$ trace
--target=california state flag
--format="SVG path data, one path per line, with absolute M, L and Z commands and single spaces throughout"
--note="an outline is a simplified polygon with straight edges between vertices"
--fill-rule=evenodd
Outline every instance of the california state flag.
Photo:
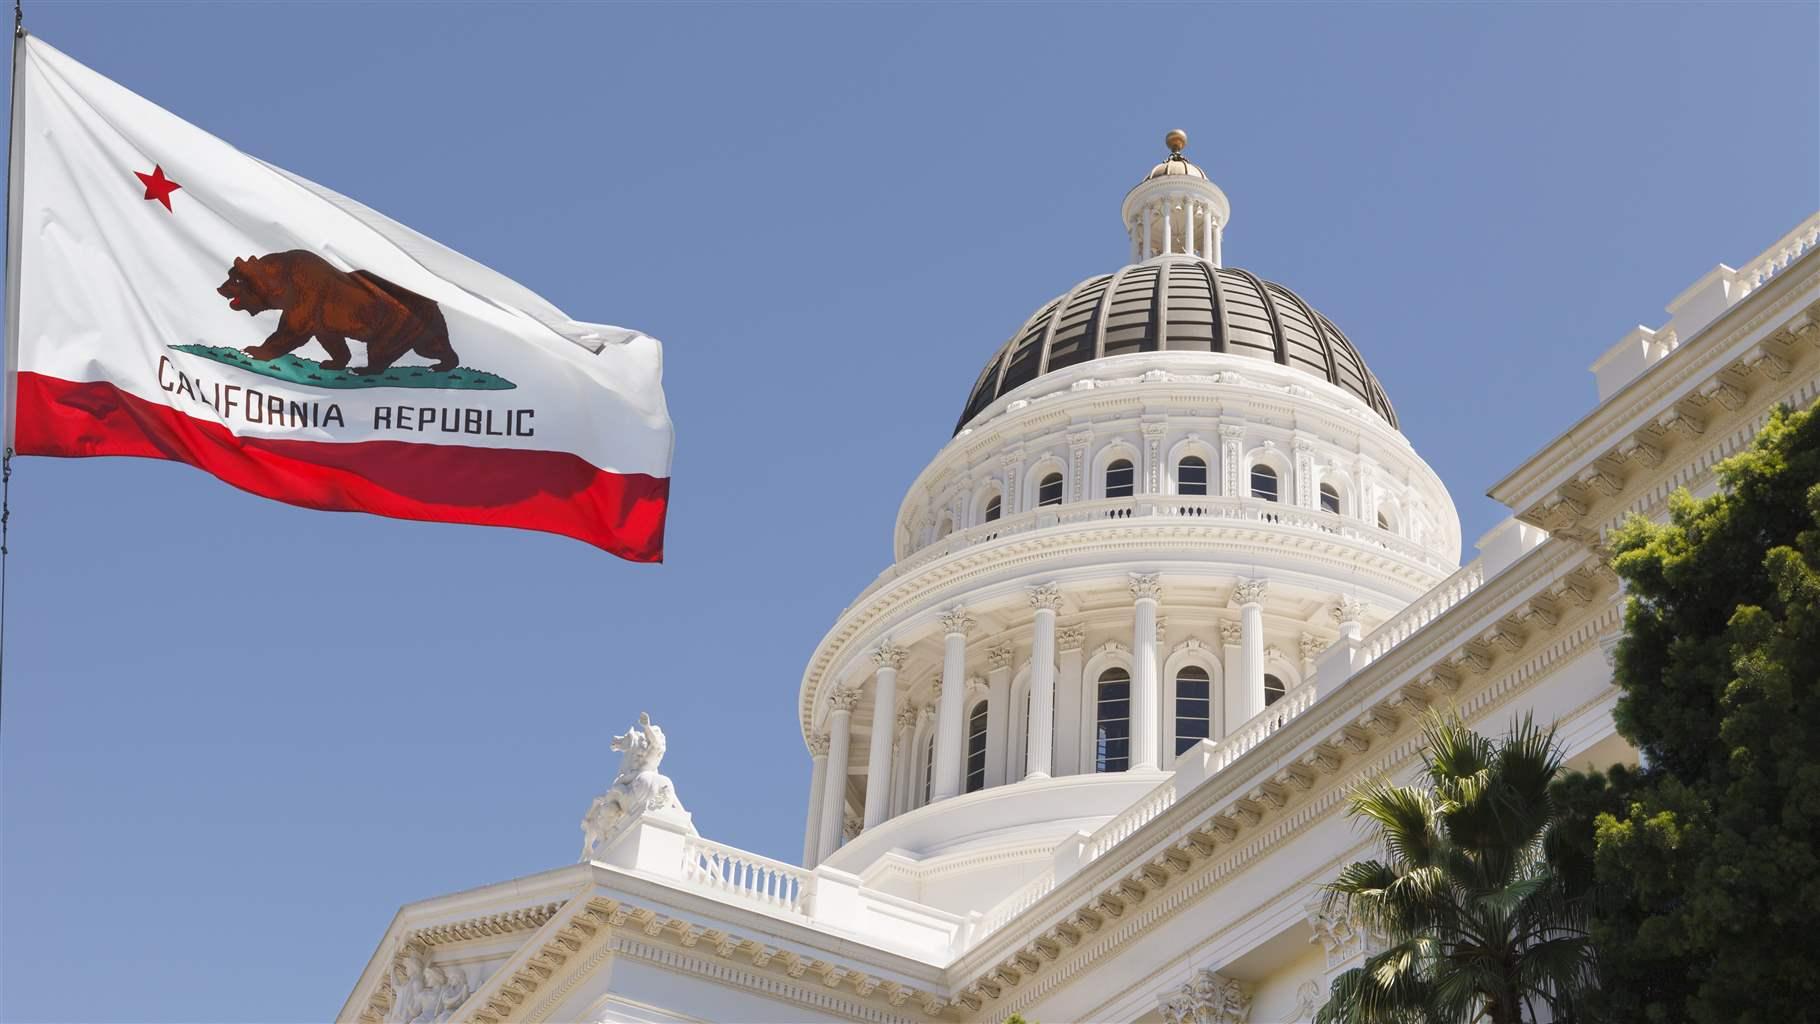
M 634 561 L 661 560 L 672 436 L 661 387 L 661 346 L 637 331 L 574 321 L 528 289 L 335 192 L 248 156 L 30 37 L 16 47 L 8 244 L 7 441 L 19 454 L 62 456 L 126 455 L 184 461 L 252 493 L 311 508 L 362 511 L 400 518 L 517 527 L 568 535 Z

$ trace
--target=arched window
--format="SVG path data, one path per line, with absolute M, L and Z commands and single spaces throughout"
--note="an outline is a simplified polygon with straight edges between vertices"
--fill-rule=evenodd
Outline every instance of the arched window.
M 1130 718 L 1130 676 L 1124 669 L 1113 667 L 1101 673 L 1097 687 L 1094 768 L 1095 772 L 1123 772 L 1129 767 Z
M 938 524 L 936 535 L 936 539 L 943 539 L 950 535 L 953 531 L 953 517 L 945 512 L 941 517 Z
M 1340 497 L 1337 490 L 1330 483 L 1322 483 L 1319 488 L 1319 498 L 1322 511 L 1335 514 L 1340 513 Z
M 1120 498 L 1131 497 L 1134 492 L 1134 466 L 1129 460 L 1120 458 L 1107 466 L 1105 477 L 1105 498 Z
M 1002 503 L 1000 495 L 994 494 L 986 503 L 984 515 L 984 522 L 996 521 L 1001 517 L 1002 509 Z
M 928 805 L 932 792 L 933 766 L 935 743 L 935 736 L 932 730 L 925 747 L 924 756 L 924 769 L 922 784 L 922 805 Z
M 1063 499 L 1063 476 L 1057 472 L 1051 472 L 1041 479 L 1038 489 L 1038 507 L 1060 505 Z
M 1208 495 L 1208 468 L 1206 462 L 1198 456 L 1189 456 L 1182 459 L 1177 468 L 1177 477 L 1178 493 L 1182 495 L 1203 496 Z
M 1274 502 L 1279 501 L 1278 476 L 1274 469 L 1265 465 L 1254 465 L 1251 471 L 1251 497 Z
M 1286 692 L 1286 688 L 1281 678 L 1273 674 L 1267 674 L 1264 678 L 1264 701 L 1266 706 L 1270 706 L 1283 697 Z
M 1387 514 L 1380 510 L 1377 515 L 1376 525 L 1379 529 L 1389 531 L 1393 529 Z
M 982 699 L 975 707 L 969 718 L 968 727 L 966 765 L 964 791 L 969 793 L 985 788 L 988 711 L 988 703 Z
M 1211 679 L 1206 669 L 1196 665 L 1185 665 L 1177 672 L 1175 684 L 1175 726 L 1176 740 L 1175 753 L 1179 755 L 1211 735 Z

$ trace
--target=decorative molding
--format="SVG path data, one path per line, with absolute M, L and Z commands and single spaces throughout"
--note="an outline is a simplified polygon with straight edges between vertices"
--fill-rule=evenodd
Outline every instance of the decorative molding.
M 1267 581 L 1262 579 L 1249 579 L 1241 578 L 1236 583 L 1233 590 L 1233 603 L 1240 606 L 1255 604 L 1261 605 L 1266 595 Z
M 834 712 L 851 712 L 857 707 L 862 698 L 862 691 L 856 687 L 845 687 L 834 690 L 829 696 L 830 709 Z
M 1251 1006 L 1251 997 L 1240 983 L 1208 968 L 1201 968 L 1176 991 L 1159 997 L 1159 1009 L 1167 1024 L 1248 1024 Z
M 808 747 L 812 757 L 826 757 L 829 751 L 830 741 L 830 734 L 824 731 L 812 734 L 808 739 Z
M 1076 651 L 1084 648 L 1085 636 L 1085 626 L 1077 624 L 1059 627 L 1057 631 L 1057 646 L 1059 651 Z
M 968 614 L 965 606 L 957 604 L 940 615 L 940 623 L 945 635 L 965 635 L 977 624 L 975 619 Z
M 1129 590 L 1134 600 L 1159 600 L 1161 593 L 1161 586 L 1158 574 L 1148 574 L 1130 573 L 1129 578 Z
M 989 670 L 1001 670 L 1011 667 L 1015 652 L 1015 648 L 1009 641 L 994 644 L 987 648 L 986 654 Z
M 1330 611 L 1331 618 L 1338 625 L 1343 626 L 1349 623 L 1360 623 L 1366 608 L 1363 602 L 1354 597 L 1342 595 L 1336 601 L 1334 606 Z
M 1223 645 L 1231 647 L 1241 646 L 1243 638 L 1243 631 L 1241 622 L 1229 620 L 1222 620 L 1219 624 L 1219 629 Z
M 1317 896 L 1304 907 L 1308 924 L 1325 951 L 1327 969 L 1332 972 L 1356 958 L 1371 955 L 1387 947 L 1386 936 L 1369 928 L 1343 900 L 1329 906 L 1326 896 Z
M 896 670 L 901 670 L 907 660 L 908 654 L 906 649 L 887 639 L 880 642 L 871 655 L 877 668 L 890 668 Z
M 1059 611 L 1064 601 L 1058 585 L 1052 581 L 1027 588 L 1027 595 L 1031 607 L 1036 610 Z

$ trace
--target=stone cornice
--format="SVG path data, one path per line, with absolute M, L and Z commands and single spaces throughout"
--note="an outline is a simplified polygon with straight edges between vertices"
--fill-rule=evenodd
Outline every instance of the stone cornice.
M 1810 253 L 1726 311 L 1666 357 L 1644 371 L 1489 490 L 1487 495 L 1511 507 L 1528 504 L 1536 496 L 1569 480 L 1643 424 L 1655 419 L 1660 409 L 1698 391 L 1693 382 L 1709 377 L 1742 357 L 1739 349 L 1750 335 L 1774 320 L 1790 318 L 1814 303 L 1820 282 L 1820 259 Z
M 888 625 L 894 633 L 908 616 L 934 610 L 970 595 L 970 588 L 995 576 L 1053 571 L 1056 559 L 1093 559 L 1110 567 L 1172 555 L 1253 565 L 1260 551 L 1305 562 L 1310 572 L 1339 578 L 1374 577 L 1393 588 L 1427 589 L 1445 578 L 1430 569 L 1373 544 L 1313 531 L 1301 531 L 1261 522 L 1181 518 L 1156 521 L 1111 520 L 1052 527 L 968 548 L 928 563 L 870 593 L 845 610 L 818 645 L 807 666 L 799 692 L 799 716 L 806 737 L 813 721 L 813 697 L 826 686 L 828 672 L 855 642 L 869 642 Z

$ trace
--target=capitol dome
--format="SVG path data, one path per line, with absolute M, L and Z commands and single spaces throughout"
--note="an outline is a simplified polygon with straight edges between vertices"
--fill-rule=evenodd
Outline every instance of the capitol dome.
M 1267 360 L 1310 373 L 1353 394 L 1394 427 L 1399 423 L 1384 390 L 1349 340 L 1334 324 L 1290 289 L 1237 268 L 1217 267 L 1207 260 L 1178 253 L 1088 279 L 1043 306 L 996 352 L 976 381 L 954 431 L 958 432 L 1000 397 L 1048 373 L 1095 359 L 1147 351 L 1225 353 Z

